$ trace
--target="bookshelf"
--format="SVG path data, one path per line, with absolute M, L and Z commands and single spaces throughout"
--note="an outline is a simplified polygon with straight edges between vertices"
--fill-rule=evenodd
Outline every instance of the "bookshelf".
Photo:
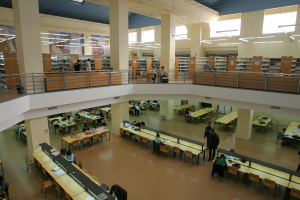
M 269 72 L 270 64 L 270 58 L 261 56 L 253 56 L 252 67 L 252 72 L 266 73 Z
M 112 69 L 110 65 L 110 56 L 102 56 L 102 68 L 106 70 L 108 70 Z
M 295 71 L 298 71 L 296 66 L 297 62 L 297 58 L 296 58 L 292 56 L 282 56 L 281 59 L 281 63 L 280 68 L 282 71 L 282 73 L 287 74 L 293 74 L 297 72 Z
M 152 57 L 152 66 L 155 66 L 157 70 L 158 69 L 160 68 L 160 62 L 161 58 L 159 57 Z
M 279 70 L 281 67 L 281 58 L 270 58 L 270 62 L 269 73 L 276 73 L 278 69 Z
M 17 54 L 15 53 L 0 53 L 0 75 L 6 75 L 17 74 L 19 73 L 18 64 Z M 0 86 L 5 88 L 8 89 L 16 88 L 19 83 L 19 81 L 18 76 L 11 76 L 7 78 L 5 77 L 1 77 L 0 80 Z
M 52 72 L 52 67 L 51 58 L 51 54 L 42 53 L 44 54 L 42 54 L 43 62 L 43 66 L 44 72 Z
M 238 71 L 236 72 L 251 71 L 252 69 L 252 58 L 241 57 L 235 56 L 230 56 L 229 59 L 228 67 L 228 71 Z
M 63 67 L 64 69 L 64 71 L 71 71 L 70 55 L 64 54 L 51 54 L 51 58 L 52 70 L 55 71 L 55 70 L 59 71 L 60 67 Z M 73 64 L 73 69 L 74 67 L 74 62 Z M 71 70 L 74 71 L 76 70 Z
M 237 56 L 229 56 L 228 71 L 231 71 L 229 72 L 234 71 L 240 71 L 237 65 Z M 240 67 L 242 67 L 241 65 Z
M 189 74 L 189 78 L 192 78 L 193 76 L 194 71 L 203 71 L 204 69 L 204 65 L 207 61 L 208 59 L 205 57 L 190 57 L 189 59 L 190 63 L 189 61 L 189 67 L 190 71 Z
M 214 68 L 212 68 L 216 71 L 220 71 L 221 72 L 226 71 L 227 59 L 226 57 L 217 57 L 216 55 L 214 62 Z
M 178 76 L 179 78 L 183 78 L 184 76 L 187 77 L 188 75 L 187 73 L 189 69 L 189 57 L 178 57 Z M 176 65 L 175 68 L 176 70 Z
M 89 59 L 91 59 L 91 70 L 95 70 L 95 65 L 94 60 L 95 60 L 93 55 L 80 55 L 79 58 L 80 62 L 81 60 L 83 71 L 87 70 L 86 69 L 86 61 Z
M 295 74 L 300 74 L 300 58 L 297 58 L 295 64 Z

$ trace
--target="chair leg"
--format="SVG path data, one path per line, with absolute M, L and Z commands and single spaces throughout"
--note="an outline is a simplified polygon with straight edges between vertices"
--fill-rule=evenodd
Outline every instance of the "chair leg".
M 42 192 L 42 187 L 44 186 L 41 186 L 41 194 Z
M 46 197 L 46 192 L 47 188 L 45 188 L 45 199 Z

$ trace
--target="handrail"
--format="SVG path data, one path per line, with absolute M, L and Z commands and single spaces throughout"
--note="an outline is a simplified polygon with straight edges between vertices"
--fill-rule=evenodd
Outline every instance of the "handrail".
M 163 79 L 170 84 L 190 84 L 211 86 L 218 87 L 223 87 L 258 90 L 299 94 L 300 90 L 300 74 L 281 74 L 250 72 L 246 71 L 242 72 L 230 71 L 205 71 L 196 69 L 194 70 L 178 69 L 168 70 L 168 76 L 165 80 L 159 69 L 154 72 L 147 69 L 125 69 L 123 70 L 97 70 L 89 72 L 84 71 L 76 72 L 73 71 L 60 73 L 58 72 L 32 73 L 25 73 L 6 75 L 0 75 L 0 84 L 4 89 L 0 90 L 0 102 L 15 98 L 24 95 L 62 90 L 67 90 L 71 89 L 95 87 L 112 85 L 129 84 L 150 84 L 162 82 Z

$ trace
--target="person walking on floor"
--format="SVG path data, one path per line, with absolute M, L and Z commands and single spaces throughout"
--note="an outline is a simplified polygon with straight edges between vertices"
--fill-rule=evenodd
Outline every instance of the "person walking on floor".
M 211 122 L 208 122 L 208 124 L 206 128 L 205 129 L 204 138 L 206 138 L 207 142 L 207 148 L 208 146 L 208 138 L 209 136 L 212 132 Z
M 207 140 L 208 147 L 209 151 L 209 157 L 208 161 L 213 160 L 214 160 L 215 156 L 216 150 L 217 149 L 220 142 L 219 140 L 219 136 L 216 134 L 214 129 L 212 129 L 212 133 L 209 136 Z

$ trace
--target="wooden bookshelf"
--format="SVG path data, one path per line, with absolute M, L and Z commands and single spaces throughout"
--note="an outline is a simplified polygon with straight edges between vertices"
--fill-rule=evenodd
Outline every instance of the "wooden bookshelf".
M 3 53 L 4 62 L 5 74 L 5 75 L 18 74 L 19 72 L 18 65 L 17 54 L 15 53 Z M 6 79 L 6 87 L 7 89 L 16 88 L 19 84 L 19 80 L 18 76 L 11 76 L 7 78 Z M 5 88 L 5 85 L 4 86 Z
M 228 71 L 237 71 L 237 56 L 229 56 Z
M 75 64 L 78 59 L 79 61 L 79 55 L 77 54 L 70 54 L 70 65 L 71 71 L 75 71 L 74 64 Z
M 270 62 L 270 58 L 265 57 L 261 56 L 253 56 L 252 67 L 252 72 L 257 72 L 261 73 L 261 72 L 265 73 L 269 72 Z
M 136 71 L 138 67 L 138 65 L 137 56 L 132 56 L 132 60 L 131 58 L 132 62 L 132 71 L 133 69 L 132 73 L 132 77 L 134 78 L 136 73 Z
M 214 71 L 215 61 L 215 56 L 209 56 L 207 57 L 207 61 L 208 61 L 212 71 L 213 69 Z
M 97 70 L 101 70 L 102 68 L 102 55 L 94 55 L 94 69 Z
M 193 77 L 194 71 L 196 68 L 196 57 L 190 57 L 189 60 L 189 70 L 190 68 L 189 73 L 189 78 L 192 79 Z
M 43 66 L 44 72 L 52 72 L 52 67 L 51 54 L 42 53 L 44 54 L 42 54 L 43 60 Z
M 149 57 L 148 55 L 147 60 L 147 70 L 153 69 L 152 68 L 152 57 Z
M 281 58 L 281 62 L 280 69 L 281 69 L 283 74 L 288 74 L 295 73 L 296 68 L 296 64 L 297 58 L 295 58 L 292 56 L 282 56 Z

